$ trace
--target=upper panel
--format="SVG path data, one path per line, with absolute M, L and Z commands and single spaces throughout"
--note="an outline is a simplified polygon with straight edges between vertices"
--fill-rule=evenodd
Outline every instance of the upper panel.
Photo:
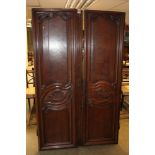
M 43 33 L 42 31 L 43 41 L 43 53 L 47 53 L 43 55 L 42 66 L 44 67 L 42 68 L 43 72 L 42 77 L 43 81 L 41 81 L 45 84 L 47 84 L 46 82 L 48 81 L 49 83 L 54 82 L 68 82 L 66 81 L 70 79 L 67 78 L 67 70 L 68 66 L 67 61 L 67 39 L 66 32 L 67 34 L 66 22 L 58 16 L 54 18 L 46 21 L 45 19 L 43 23 L 42 22 L 42 27 Z M 61 74 L 65 75 L 62 78 Z M 47 76 L 47 74 L 49 74 L 52 76 Z M 47 63 L 48 63 L 48 65 L 44 64 Z
M 97 12 L 87 13 L 88 11 L 86 13 L 86 18 L 88 19 L 86 24 L 87 30 L 86 28 L 87 34 L 87 38 L 86 42 L 87 54 L 89 63 L 87 67 L 88 71 L 87 77 L 91 82 L 95 83 L 98 81 L 105 81 L 111 83 L 115 83 L 117 79 L 117 63 L 118 65 L 117 57 L 119 42 L 119 31 L 121 16 L 118 15 L 120 14 L 109 13 Z
M 74 22 L 73 13 L 71 12 L 47 12 L 41 13 L 42 12 L 38 13 L 38 22 L 40 22 L 39 27 L 39 32 L 40 36 L 39 37 L 42 43 L 40 45 L 40 66 L 42 71 L 41 78 L 41 85 L 47 86 L 48 85 L 52 83 L 62 83 L 67 84 L 65 83 L 71 82 L 71 54 L 73 47 L 74 42 L 73 29 L 73 20 Z

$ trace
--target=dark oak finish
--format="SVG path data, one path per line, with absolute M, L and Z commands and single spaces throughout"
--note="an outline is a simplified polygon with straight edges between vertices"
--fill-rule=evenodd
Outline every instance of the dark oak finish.
M 119 110 L 121 85 L 121 69 L 124 21 L 124 13 L 96 11 L 85 11 L 85 35 L 83 39 L 82 24 L 82 13 L 77 13 L 77 10 L 72 9 L 67 10 L 55 9 L 33 9 L 33 39 L 35 54 L 35 63 L 36 85 L 38 133 L 39 145 L 40 150 L 58 148 L 73 147 L 83 145 L 117 143 L 118 139 Z M 82 55 L 83 40 L 84 39 L 85 52 Z
M 85 145 L 100 144 L 117 143 L 118 141 L 119 112 L 120 103 L 121 81 L 121 74 L 122 56 L 123 38 L 124 20 L 125 14 L 123 13 L 110 12 L 98 11 L 93 11 L 89 10 L 85 12 L 85 47 L 86 51 L 85 64 L 85 78 L 86 84 L 85 101 L 83 119 L 83 144 Z
M 35 56 L 36 79 L 37 85 L 36 85 L 38 120 L 38 124 L 39 146 L 40 150 L 55 148 L 59 148 L 70 147 L 76 146 L 77 140 L 77 119 L 77 114 L 76 109 L 78 109 L 76 102 L 80 101 L 80 95 L 79 91 L 80 85 L 80 77 L 75 70 L 80 72 L 80 59 L 77 55 L 79 48 L 77 47 L 79 42 L 79 28 L 77 24 L 80 18 L 76 10 L 44 9 L 33 9 L 33 29 Z M 79 84 L 77 87 L 77 84 L 79 80 Z

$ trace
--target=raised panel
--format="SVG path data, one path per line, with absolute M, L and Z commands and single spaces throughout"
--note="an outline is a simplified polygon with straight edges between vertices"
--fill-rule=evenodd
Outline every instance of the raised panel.
M 87 128 L 88 128 L 86 138 L 86 139 L 90 140 L 87 143 L 87 144 L 95 142 L 99 142 L 103 143 L 104 141 L 108 141 L 112 139 L 114 136 L 114 122 L 113 124 L 114 118 L 114 106 L 111 102 L 110 104 L 107 104 L 101 107 L 98 106 L 88 105 L 87 110 Z
M 42 112 L 42 113 L 44 128 L 43 133 L 44 131 L 44 144 L 45 146 L 56 145 L 67 144 L 71 144 L 70 126 L 70 120 L 69 109 L 63 109 L 55 111 L 47 109 Z M 62 117 L 57 117 L 60 116 Z
M 40 60 L 41 62 L 41 67 L 42 71 L 41 78 L 41 84 L 45 86 L 55 82 L 56 83 L 61 83 L 59 82 L 65 83 L 69 82 L 71 79 L 70 74 L 71 76 L 71 52 L 72 52 L 68 46 L 69 42 L 72 46 L 73 35 L 72 37 L 73 32 L 70 26 L 72 25 L 71 13 L 69 14 L 52 13 L 54 12 L 50 13 L 46 14 L 46 13 L 39 16 L 38 18 L 40 19 L 41 23 L 40 25 L 42 30 L 42 49 L 41 54 L 42 56 Z
M 88 74 L 90 80 L 93 82 L 101 81 L 102 80 L 110 82 L 115 82 L 116 78 L 117 54 L 116 56 L 116 53 L 118 40 L 117 39 L 117 32 L 118 30 L 117 21 L 113 20 L 113 16 L 108 14 L 99 14 L 98 16 L 93 14 L 89 14 L 91 15 L 88 17 L 90 21 L 89 30 L 90 28 L 90 51 L 89 56 L 90 70 L 90 74 Z

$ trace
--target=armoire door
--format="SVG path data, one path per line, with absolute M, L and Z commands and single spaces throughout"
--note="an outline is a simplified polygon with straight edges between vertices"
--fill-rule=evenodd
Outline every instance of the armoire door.
M 118 139 L 119 117 L 121 86 L 121 74 L 122 56 L 123 38 L 124 20 L 125 14 L 118 12 L 92 11 L 90 10 L 84 11 L 84 20 L 82 18 L 82 13 L 74 9 L 65 10 L 57 9 L 43 9 L 37 8 L 32 10 L 33 16 L 32 20 L 33 36 L 33 41 L 35 56 L 36 89 L 37 120 L 38 128 L 39 149 L 42 150 L 57 148 L 73 147 L 80 145 L 105 144 L 112 143 L 117 143 Z M 82 21 L 84 21 L 84 38 L 82 36 Z M 84 50 L 83 50 L 83 38 L 84 40 Z
M 123 37 L 124 21 L 125 15 L 124 13 L 116 12 L 96 11 L 86 10 L 84 19 L 85 25 L 85 61 L 85 67 L 84 71 L 85 75 L 85 100 L 83 114 L 82 116 L 83 120 L 82 129 L 82 133 L 83 145 L 101 144 L 116 143 L 118 142 L 119 116 L 120 103 L 121 85 L 121 73 L 122 57 Z
M 43 9 L 33 9 L 32 11 L 33 17 L 32 22 L 34 42 L 35 58 L 36 82 L 37 113 L 38 131 L 39 145 L 39 149 L 42 150 L 54 148 L 58 148 L 71 147 L 76 146 L 77 142 L 77 137 L 78 113 L 77 115 L 78 107 L 78 102 L 80 102 L 80 75 L 81 69 L 80 62 L 80 58 L 78 55 L 79 49 L 80 25 L 80 15 L 77 14 L 77 10 Z

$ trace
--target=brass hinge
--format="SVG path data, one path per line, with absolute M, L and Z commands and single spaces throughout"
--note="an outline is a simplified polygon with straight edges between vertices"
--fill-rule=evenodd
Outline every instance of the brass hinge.
M 85 55 L 85 50 L 86 49 L 82 48 L 82 61 L 84 59 Z

